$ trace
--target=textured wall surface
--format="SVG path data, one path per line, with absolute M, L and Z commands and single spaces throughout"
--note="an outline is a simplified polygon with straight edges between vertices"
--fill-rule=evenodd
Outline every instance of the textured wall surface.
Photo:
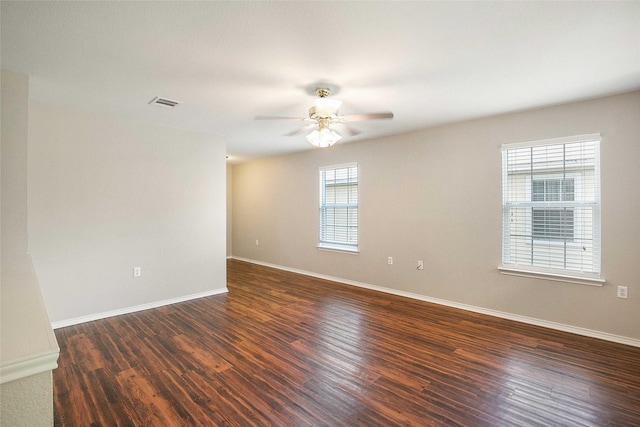
M 43 372 L 43 373 L 0 385 L 0 425 L 8 427 L 22 427 L 53 426 L 53 402 L 52 379 L 51 372 Z

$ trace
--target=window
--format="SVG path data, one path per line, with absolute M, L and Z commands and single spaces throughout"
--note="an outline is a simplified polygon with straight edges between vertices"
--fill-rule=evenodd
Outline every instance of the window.
M 541 275 L 557 275 L 601 282 L 598 278 L 600 273 L 600 201 L 599 134 L 594 134 L 532 142 L 502 145 L 503 227 L 503 239 L 502 270 L 515 270 Z
M 358 165 L 353 163 L 343 165 L 331 166 L 319 168 L 319 248 L 358 252 Z
M 574 209 L 571 207 L 553 207 L 541 208 L 532 208 L 532 234 L 534 240 L 562 240 L 573 241 L 574 231 Z M 574 178 L 540 179 L 532 180 L 532 189 L 531 200 L 536 202 L 557 201 L 574 201 Z

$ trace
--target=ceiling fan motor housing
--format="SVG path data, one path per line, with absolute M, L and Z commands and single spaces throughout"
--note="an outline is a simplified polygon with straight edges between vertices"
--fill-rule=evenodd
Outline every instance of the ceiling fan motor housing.
M 323 88 L 318 88 L 315 93 L 320 97 L 314 101 L 314 106 L 309 109 L 309 117 L 314 120 L 323 119 L 336 119 L 338 116 L 338 110 L 342 103 L 340 100 L 328 98 L 329 93 L 329 89 Z
M 309 108 L 309 118 L 314 120 L 323 119 L 334 119 L 338 117 L 338 108 L 342 105 L 342 101 L 335 99 L 323 98 L 319 98 L 315 100 L 313 107 Z
M 333 119 L 337 118 L 337 109 L 334 110 L 330 109 L 314 107 L 309 108 L 309 118 L 314 120 L 327 119 Z

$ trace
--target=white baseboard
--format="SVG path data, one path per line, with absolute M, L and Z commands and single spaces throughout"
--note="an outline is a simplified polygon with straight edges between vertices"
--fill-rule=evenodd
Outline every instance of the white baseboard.
M 451 307 L 519 322 L 580 335 L 637 347 L 640 347 L 640 340 L 608 333 L 544 320 L 470 305 L 455 302 L 403 291 L 346 279 L 316 273 L 269 263 L 234 256 L 230 258 L 251 263 L 309 276 L 391 294 Z
M 57 329 L 65 327 L 106 318 L 145 310 L 182 302 L 209 296 L 227 293 L 229 290 L 225 287 L 200 293 L 188 295 L 170 299 L 143 304 L 135 306 L 118 309 L 89 315 L 55 322 L 52 322 L 52 328 Z

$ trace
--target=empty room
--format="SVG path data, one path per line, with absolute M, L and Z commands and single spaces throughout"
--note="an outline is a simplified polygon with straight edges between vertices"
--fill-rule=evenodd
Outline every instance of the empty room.
M 169 1 L 127 2 L 1 1 L 1 267 L 0 426 L 640 426 L 640 165 L 640 2 Z

